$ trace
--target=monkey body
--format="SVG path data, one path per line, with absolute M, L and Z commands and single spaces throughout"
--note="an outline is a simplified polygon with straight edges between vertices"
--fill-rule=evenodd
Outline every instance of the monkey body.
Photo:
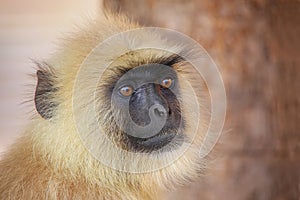
M 154 194 L 148 192 L 146 188 L 153 189 L 157 191 L 160 190 L 153 185 L 142 186 L 135 182 L 129 177 L 124 177 L 124 174 L 105 169 L 96 162 L 88 154 L 84 155 L 74 155 L 74 151 L 79 152 L 78 147 L 65 147 L 63 155 L 57 155 L 61 160 L 53 156 L 52 152 L 47 152 L 47 154 L 43 154 L 43 151 L 48 151 L 48 149 L 41 148 L 39 145 L 33 145 L 31 136 L 29 135 L 20 139 L 15 148 L 11 149 L 10 153 L 1 162 L 1 191 L 0 195 L 1 199 L 155 199 Z M 82 153 L 86 150 L 82 148 Z M 68 157 L 68 153 L 73 156 Z M 82 161 L 83 157 L 86 160 Z M 74 140 L 68 142 L 74 142 Z M 57 140 L 56 142 L 61 142 Z
M 97 44 L 114 34 L 140 27 L 128 21 L 125 17 L 108 15 L 107 19 L 93 22 L 84 30 L 64 42 L 64 48 L 57 53 L 48 63 L 39 63 L 38 82 L 35 100 L 37 109 L 41 116 L 36 116 L 26 130 L 24 134 L 8 152 L 0 162 L 0 199 L 158 199 L 163 190 L 177 183 L 183 183 L 192 178 L 204 168 L 206 161 L 198 158 L 195 152 L 196 146 L 202 142 L 203 135 L 198 135 L 192 143 L 193 147 L 171 165 L 153 172 L 139 173 L 132 173 L 120 171 L 104 165 L 91 154 L 82 143 L 82 140 L 78 134 L 74 120 L 73 105 L 73 94 L 76 77 L 82 63 Z M 152 62 L 151 58 L 161 60 L 168 57 L 167 62 L 171 55 L 162 51 L 146 50 L 144 51 L 137 51 L 113 59 L 112 67 L 125 66 L 134 68 L 127 63 L 138 63 L 138 65 L 146 65 Z M 147 157 L 161 161 L 172 157 L 176 150 L 159 154 L 144 154 L 139 157 L 140 161 L 135 167 L 143 169 L 143 164 L 148 165 L 152 162 L 147 162 Z M 185 85 L 180 85 L 185 105 L 184 109 L 189 110 L 189 93 L 184 93 Z M 130 165 L 136 160 L 114 160 L 114 155 L 107 154 L 108 158 L 118 166 L 118 162 Z M 114 77 L 110 71 L 104 73 L 104 79 L 99 84 L 101 88 Z M 104 108 L 107 96 L 104 92 L 99 92 L 99 106 Z M 104 119 L 103 124 L 108 123 L 105 115 L 110 112 L 103 110 L 100 121 Z M 195 118 L 191 112 L 185 111 L 182 115 L 187 115 L 185 120 L 189 121 L 189 118 Z M 126 137 L 127 141 L 120 144 L 120 148 L 127 148 L 130 137 Z M 115 129 L 109 126 L 104 127 L 105 132 L 114 133 Z M 195 79 L 197 87 L 205 88 L 204 84 Z M 182 76 L 192 76 L 190 72 L 182 72 Z M 198 132 L 203 132 L 207 129 L 204 125 Z M 81 98 L 87 99 L 83 91 Z M 124 140 L 118 136 L 115 141 Z M 207 100 L 200 95 L 203 102 Z M 206 120 L 205 113 L 202 120 Z

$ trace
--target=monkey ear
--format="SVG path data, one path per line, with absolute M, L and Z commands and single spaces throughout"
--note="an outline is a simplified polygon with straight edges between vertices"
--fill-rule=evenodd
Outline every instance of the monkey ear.
M 49 69 L 44 69 L 39 66 L 40 69 L 39 69 L 36 74 L 37 74 L 37 79 L 38 79 L 36 88 L 34 102 L 35 100 L 35 106 L 38 113 L 45 119 L 50 119 L 53 117 L 56 106 L 57 108 L 57 104 L 54 100 L 54 95 L 57 90 L 57 89 L 54 84 L 54 80 L 55 76 L 51 70 Z

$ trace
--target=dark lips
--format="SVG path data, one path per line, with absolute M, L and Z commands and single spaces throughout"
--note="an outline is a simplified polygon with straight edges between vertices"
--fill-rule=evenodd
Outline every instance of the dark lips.
M 165 131 L 149 138 L 138 138 L 130 136 L 128 136 L 130 141 L 133 148 L 130 150 L 137 151 L 148 153 L 159 150 L 167 151 L 174 148 L 174 146 L 179 145 L 180 145 L 181 141 L 183 141 L 183 136 L 173 129 L 169 131 Z M 175 144 L 170 146 L 172 147 L 170 148 L 162 148 L 166 146 L 171 142 Z
M 168 133 L 163 135 L 159 134 L 147 139 L 143 140 L 139 142 L 137 142 L 146 147 L 150 147 L 154 149 L 158 149 L 166 145 L 171 142 L 176 135 L 175 133 Z

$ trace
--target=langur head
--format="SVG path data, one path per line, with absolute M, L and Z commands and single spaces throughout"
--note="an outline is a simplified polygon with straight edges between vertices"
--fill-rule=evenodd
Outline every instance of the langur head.
M 83 35 L 78 41 L 72 39 L 64 53 L 66 60 L 47 65 L 62 65 L 51 70 L 38 70 L 38 84 L 36 94 L 36 107 L 41 116 L 47 121 L 52 130 L 60 132 L 56 135 L 59 141 L 76 139 L 81 144 L 64 143 L 64 148 L 69 147 L 87 160 L 92 160 L 97 163 L 97 170 L 110 174 L 113 180 L 125 178 L 146 185 L 152 183 L 166 186 L 171 181 L 184 181 L 193 177 L 205 167 L 206 162 L 205 153 L 215 141 L 218 136 L 210 133 L 211 113 L 212 103 L 207 82 L 213 80 L 198 70 L 215 66 L 205 51 L 191 40 L 181 34 L 165 29 L 147 28 L 143 29 L 128 28 L 110 33 L 106 30 L 98 36 Z M 53 130 L 58 126 L 61 130 Z M 62 134 L 68 134 L 63 139 Z

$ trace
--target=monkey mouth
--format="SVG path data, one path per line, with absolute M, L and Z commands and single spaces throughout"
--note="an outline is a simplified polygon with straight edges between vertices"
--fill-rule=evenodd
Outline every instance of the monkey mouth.
M 176 135 L 177 134 L 171 133 L 162 135 L 159 134 L 146 139 L 140 139 L 136 140 L 137 144 L 143 146 L 143 149 L 147 148 L 147 149 L 151 148 L 152 150 L 156 150 L 161 148 L 168 144 L 173 140 Z
M 139 138 L 128 135 L 127 135 L 130 148 L 130 150 L 136 152 L 151 153 L 155 151 L 160 151 L 158 152 L 164 151 L 168 151 L 180 146 L 184 139 L 183 134 L 178 130 L 170 129 L 168 130 L 163 130 L 159 133 L 151 137 L 147 138 Z
M 140 145 L 141 144 L 144 146 L 150 146 L 156 148 L 154 147 L 158 146 L 158 148 L 162 146 L 164 146 L 170 142 L 172 141 L 172 139 L 176 136 L 173 134 L 167 134 L 169 135 L 164 135 L 154 136 L 143 141 L 140 141 Z

